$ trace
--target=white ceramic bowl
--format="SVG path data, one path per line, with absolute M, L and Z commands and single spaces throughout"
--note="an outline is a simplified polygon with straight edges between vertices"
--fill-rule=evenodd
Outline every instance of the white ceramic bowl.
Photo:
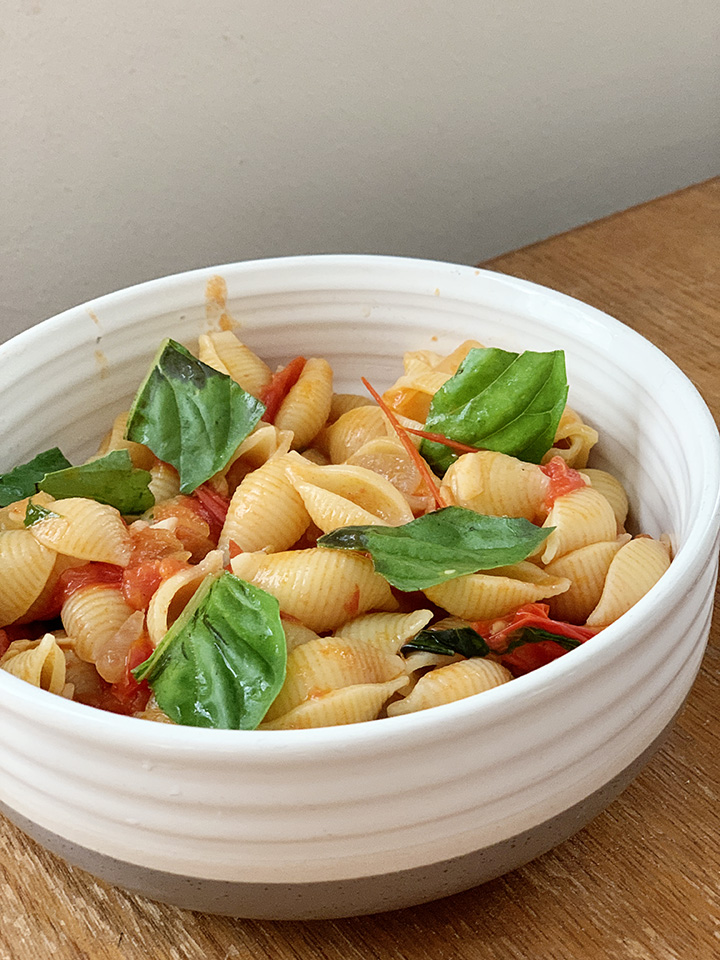
M 167 726 L 104 713 L 37 690 L 5 673 L 0 673 L 0 804 L 7 815 L 46 846 L 101 877 L 151 897 L 201 910 L 251 917 L 311 917 L 348 915 L 406 906 L 468 888 L 520 865 L 576 832 L 618 794 L 658 746 L 690 689 L 707 640 L 717 563 L 720 456 L 714 421 L 691 383 L 661 352 L 619 322 L 582 303 L 532 284 L 467 267 L 392 258 L 328 256 L 252 262 L 190 272 L 111 294 L 40 324 L 0 348 L 1 470 L 56 444 L 73 459 L 89 454 L 117 411 L 126 408 L 162 336 L 190 342 L 207 327 L 205 287 L 215 273 L 227 281 L 229 310 L 240 322 L 240 336 L 272 363 L 300 354 L 327 356 L 342 388 L 357 391 L 361 373 L 383 388 L 396 378 L 404 349 L 449 350 L 466 337 L 513 349 L 565 349 L 573 404 L 601 433 L 600 456 L 622 476 L 632 494 L 636 523 L 651 534 L 670 533 L 677 554 L 668 573 L 636 607 L 586 645 L 540 670 L 486 693 L 429 711 L 352 726 L 289 732 L 240 732 Z

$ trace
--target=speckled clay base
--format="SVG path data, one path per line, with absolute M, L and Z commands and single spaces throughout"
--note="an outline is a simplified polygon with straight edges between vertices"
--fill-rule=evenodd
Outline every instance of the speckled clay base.
M 672 722 L 639 757 L 606 785 L 559 815 L 529 830 L 486 848 L 430 865 L 392 873 L 344 880 L 301 884 L 268 884 L 219 881 L 182 876 L 130 864 L 76 845 L 51 832 L 39 827 L 0 802 L 0 809 L 11 821 L 46 848 L 73 864 L 110 883 L 155 900 L 198 911 L 253 919 L 314 919 L 360 915 L 403 908 L 463 891 L 515 869 L 551 849 L 580 830 L 618 796 L 659 748 L 672 728 Z

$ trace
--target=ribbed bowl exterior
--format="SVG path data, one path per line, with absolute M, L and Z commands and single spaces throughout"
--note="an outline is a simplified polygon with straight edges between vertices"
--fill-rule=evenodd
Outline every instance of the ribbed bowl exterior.
M 214 274 L 226 279 L 229 311 L 239 323 L 238 335 L 273 364 L 298 354 L 325 356 L 335 368 L 340 388 L 360 392 L 360 374 L 382 389 L 397 377 L 404 349 L 450 350 L 465 337 L 511 349 L 565 349 L 572 403 L 601 433 L 600 454 L 630 488 L 637 529 L 671 536 L 676 558 L 661 582 L 626 615 L 586 645 L 541 670 L 481 695 L 421 713 L 352 726 L 304 731 L 242 732 L 173 727 L 106 714 L 45 693 L 0 673 L 0 803 L 41 827 L 81 847 L 133 864 L 193 877 L 265 883 L 340 880 L 418 867 L 489 846 L 553 818 L 603 786 L 644 752 L 681 708 L 699 666 L 708 633 L 717 568 L 720 454 L 715 424 L 693 385 L 661 352 L 622 324 L 578 301 L 525 282 L 467 267 L 392 258 L 327 256 L 250 262 L 196 271 L 111 294 L 40 324 L 0 348 L 1 470 L 57 443 L 71 459 L 90 454 L 116 413 L 126 408 L 161 338 L 170 335 L 189 344 L 213 324 L 206 314 L 205 285 Z

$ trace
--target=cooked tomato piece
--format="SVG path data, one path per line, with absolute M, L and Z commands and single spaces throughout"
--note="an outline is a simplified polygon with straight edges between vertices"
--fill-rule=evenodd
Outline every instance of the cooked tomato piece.
M 275 373 L 268 384 L 261 393 L 260 398 L 266 409 L 261 420 L 273 424 L 280 408 L 288 393 L 297 382 L 306 364 L 306 358 L 299 356 L 291 361 L 283 368 Z

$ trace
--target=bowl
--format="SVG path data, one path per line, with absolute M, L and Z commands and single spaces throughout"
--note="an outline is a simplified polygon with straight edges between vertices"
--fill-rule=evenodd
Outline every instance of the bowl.
M 228 312 L 239 322 L 238 335 L 272 364 L 299 354 L 324 356 L 332 363 L 341 389 L 356 391 L 359 374 L 383 389 L 396 379 L 403 350 L 428 348 L 445 353 L 469 336 L 506 349 L 566 350 L 571 403 L 602 434 L 595 463 L 612 467 L 630 490 L 637 526 L 653 535 L 670 533 L 675 555 L 669 570 L 636 606 L 584 646 L 533 673 L 482 694 L 423 712 L 347 726 L 295 731 L 231 731 L 172 726 L 111 714 L 56 697 L 0 671 L 0 809 L 43 845 L 100 878 L 145 896 L 191 909 L 251 918 L 311 918 L 354 915 L 405 907 L 460 891 L 512 870 L 574 834 L 618 795 L 661 744 L 692 686 L 708 635 L 717 563 L 720 454 L 715 423 L 693 385 L 659 350 L 624 325 L 585 304 L 531 283 L 460 265 L 370 256 L 319 256 L 249 262 L 193 271 L 110 294 L 39 324 L 0 347 L 0 392 L 3 471 L 56 444 L 74 461 L 91 454 L 116 412 L 127 407 L 160 340 L 168 335 L 187 343 L 217 324 L 226 284 Z

